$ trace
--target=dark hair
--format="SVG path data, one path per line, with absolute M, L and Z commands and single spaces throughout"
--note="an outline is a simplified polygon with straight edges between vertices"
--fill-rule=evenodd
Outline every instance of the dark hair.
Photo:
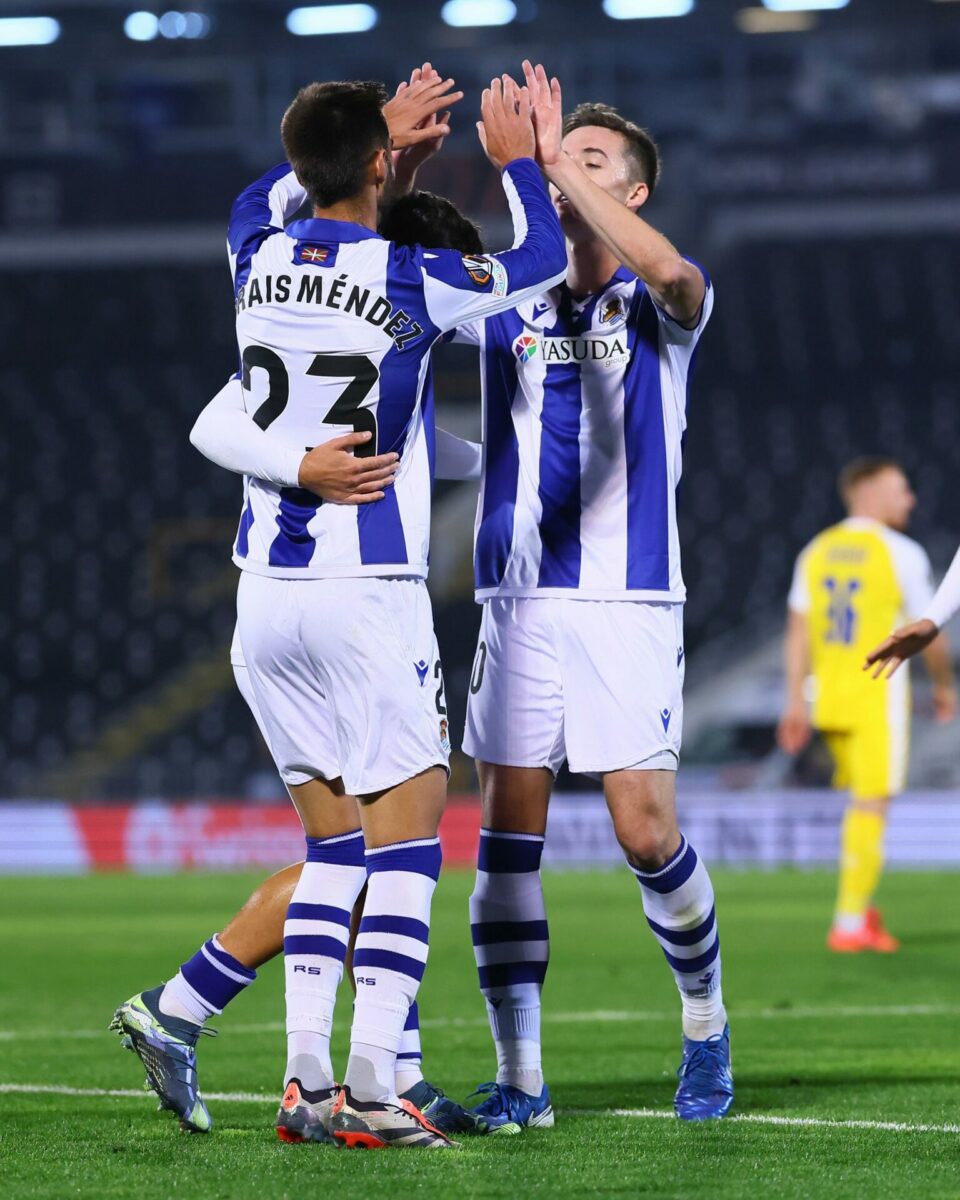
M 379 226 L 382 236 L 402 246 L 420 245 L 428 248 L 456 250 L 463 254 L 483 254 L 483 246 L 479 227 L 463 215 L 450 200 L 427 191 L 414 191 L 395 200 L 381 215 Z
M 660 160 L 658 148 L 649 132 L 622 116 L 616 108 L 602 103 L 582 103 L 563 119 L 563 136 L 576 129 L 586 127 L 599 127 L 612 130 L 622 135 L 626 142 L 626 158 L 633 168 L 635 178 L 647 184 L 650 194 L 654 191 L 660 176 Z
M 838 490 L 843 501 L 847 503 L 851 492 L 858 484 L 875 476 L 888 469 L 903 471 L 903 467 L 899 461 L 891 457 L 879 456 L 862 456 L 853 460 L 844 466 L 838 475 Z
M 380 149 L 389 149 L 389 131 L 381 110 L 387 98 L 386 89 L 379 82 L 343 82 L 312 83 L 301 90 L 285 112 L 281 125 L 281 137 L 288 161 L 316 207 L 324 208 L 359 194 L 363 185 L 364 173 L 372 156 Z

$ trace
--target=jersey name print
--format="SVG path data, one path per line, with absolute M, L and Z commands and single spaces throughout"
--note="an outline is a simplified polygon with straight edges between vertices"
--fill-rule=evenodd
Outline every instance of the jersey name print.
M 602 290 L 578 301 L 565 285 L 457 332 L 458 339 L 480 346 L 484 409 L 484 472 L 476 523 L 475 585 L 478 600 L 494 597 L 570 597 L 584 599 L 684 601 L 674 495 L 681 475 L 681 441 L 686 425 L 686 400 L 699 339 L 713 308 L 713 291 L 709 279 L 697 327 L 685 330 L 660 309 L 637 276 L 621 267 Z
M 243 192 L 232 210 L 228 242 L 235 284 L 236 323 L 245 409 L 263 431 L 273 430 L 286 445 L 308 449 L 352 430 L 372 435 L 355 453 L 371 456 L 393 451 L 399 455 L 395 481 L 381 501 L 359 507 L 326 503 L 308 490 L 246 477 L 243 509 L 234 548 L 234 561 L 244 570 L 277 577 L 324 578 L 378 575 L 423 577 L 427 572 L 434 432 L 429 382 L 431 349 L 441 334 L 460 323 L 490 316 L 541 291 L 561 278 L 567 259 L 561 230 L 536 164 L 523 158 L 508 165 L 501 177 L 519 237 L 514 248 L 481 260 L 452 251 L 397 246 L 361 224 L 318 218 L 290 220 L 307 198 L 288 165 L 283 163 Z

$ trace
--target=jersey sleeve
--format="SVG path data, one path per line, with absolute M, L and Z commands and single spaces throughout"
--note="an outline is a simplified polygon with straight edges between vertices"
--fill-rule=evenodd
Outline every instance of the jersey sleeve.
M 660 305 L 655 303 L 655 307 L 661 324 L 666 342 L 670 345 L 685 347 L 691 351 L 696 345 L 712 314 L 714 303 L 714 290 L 710 276 L 700 264 L 684 256 L 687 260 L 700 271 L 705 283 L 705 292 L 696 324 L 690 328 L 681 324 L 668 314 Z
M 482 458 L 482 445 L 456 436 L 437 426 L 436 431 L 436 477 L 440 479 L 453 480 L 468 480 L 480 478 Z
M 299 469 L 304 453 L 304 448 L 286 443 L 276 435 L 260 428 L 245 408 L 241 380 L 234 376 L 202 410 L 190 433 L 191 444 L 204 456 L 225 469 L 270 482 L 280 487 L 296 487 L 299 483 Z
M 806 565 L 808 557 L 808 551 L 804 550 L 798 557 L 795 564 L 792 582 L 787 601 L 789 610 L 802 615 L 808 614 L 811 606 L 808 583 L 806 576 Z
M 506 166 L 502 174 L 502 182 L 508 201 L 513 222 L 515 239 L 512 249 L 490 255 L 464 255 L 448 250 L 423 250 L 422 255 L 424 298 L 430 319 L 438 329 L 445 331 L 515 307 L 519 303 L 552 287 L 565 276 L 567 268 L 566 246 L 559 221 L 538 168 L 532 159 L 518 159 Z
M 932 599 L 920 615 L 941 628 L 960 610 L 960 550 L 959 548 L 944 578 Z
M 916 619 L 927 609 L 934 596 L 931 565 L 928 556 L 921 546 L 910 538 L 900 535 L 891 538 L 890 545 L 898 581 L 902 592 L 905 615 L 910 619 Z
M 283 230 L 285 223 L 294 216 L 307 199 L 307 194 L 288 163 L 284 162 L 273 168 L 239 194 L 232 208 L 228 226 L 228 253 L 236 291 L 245 282 L 250 260 L 266 237 Z

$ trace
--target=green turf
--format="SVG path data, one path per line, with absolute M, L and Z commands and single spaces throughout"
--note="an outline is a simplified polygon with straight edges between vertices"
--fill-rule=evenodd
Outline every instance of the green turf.
M 677 1001 L 671 978 L 643 921 L 636 886 L 625 871 L 548 876 L 552 944 L 544 1033 L 548 1078 L 559 1113 L 557 1128 L 512 1138 L 468 1140 L 459 1154 L 355 1153 L 277 1143 L 271 1126 L 276 1102 L 210 1102 L 216 1129 L 208 1136 L 186 1136 L 146 1098 L 0 1094 L 0 1184 L 4 1198 L 68 1196 L 284 1200 L 317 1194 L 343 1196 L 371 1187 L 384 1196 L 502 1197 L 607 1195 L 738 1199 L 745 1196 L 790 1198 L 953 1197 L 960 1195 L 960 1136 L 956 1133 L 762 1125 L 731 1121 L 694 1126 L 671 1120 L 603 1115 L 613 1107 L 670 1109 L 679 1044 Z M 832 957 L 822 947 L 833 891 L 827 873 L 716 873 L 726 992 L 732 1021 L 738 1113 L 938 1125 L 960 1122 L 960 913 L 956 875 L 891 874 L 882 891 L 890 923 L 906 944 L 897 957 Z M 138 1064 L 104 1029 L 116 1003 L 167 974 L 231 913 L 255 880 L 249 876 L 0 880 L 0 1082 L 130 1089 L 141 1081 Z M 430 968 L 420 996 L 429 1076 L 459 1098 L 491 1075 L 492 1059 L 466 931 L 467 874 L 448 872 L 436 896 Z M 220 1020 L 221 1037 L 202 1043 L 201 1078 L 205 1091 L 247 1091 L 279 1098 L 283 1069 L 282 974 L 273 963 Z M 348 1009 L 342 1008 L 336 1061 L 343 1063 Z M 897 1007 L 906 1010 L 884 1015 L 835 1011 Z

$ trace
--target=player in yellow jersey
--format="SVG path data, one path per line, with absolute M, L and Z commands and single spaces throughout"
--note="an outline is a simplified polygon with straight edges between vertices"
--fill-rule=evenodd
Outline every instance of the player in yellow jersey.
M 908 671 L 876 682 L 861 670 L 866 654 L 902 621 L 922 615 L 933 596 L 929 559 L 923 549 L 903 533 L 917 500 L 900 465 L 890 458 L 859 458 L 840 473 L 839 489 L 849 516 L 816 536 L 798 557 L 788 603 L 788 622 L 785 644 L 787 704 L 777 731 L 779 745 L 791 755 L 803 750 L 815 728 L 824 737 L 835 764 L 834 786 L 851 794 L 843 822 L 838 900 L 827 946 L 838 952 L 895 951 L 900 943 L 886 931 L 872 900 L 882 872 L 884 834 L 889 800 L 904 788 L 908 762 L 910 699 Z M 958 707 L 946 638 L 940 634 L 923 652 L 934 686 L 936 719 L 950 720 Z M 809 708 L 804 690 L 809 676 L 814 687 Z

